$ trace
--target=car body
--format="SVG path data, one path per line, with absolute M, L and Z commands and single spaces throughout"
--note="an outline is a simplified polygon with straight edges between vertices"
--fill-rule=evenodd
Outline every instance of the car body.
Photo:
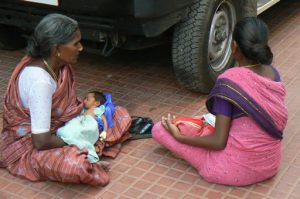
M 121 48 L 131 50 L 135 50 L 149 47 L 167 42 L 172 42 L 172 56 L 175 75 L 182 85 L 191 90 L 207 93 L 212 87 L 217 76 L 233 65 L 234 61 L 231 52 L 231 34 L 235 24 L 240 18 L 259 14 L 278 2 L 279 0 L 185 0 L 64 0 L 0 0 L 0 48 L 7 49 L 13 49 L 24 46 L 24 41 L 21 37 L 30 35 L 36 25 L 43 16 L 50 13 L 60 13 L 72 17 L 78 21 L 87 49 L 105 56 L 111 55 L 116 49 Z

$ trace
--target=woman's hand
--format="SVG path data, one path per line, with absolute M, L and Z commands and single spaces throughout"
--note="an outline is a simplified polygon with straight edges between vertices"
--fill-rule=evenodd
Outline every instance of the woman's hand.
M 33 147 L 38 150 L 43 150 L 56 148 L 60 148 L 66 145 L 66 144 L 62 139 L 58 137 L 53 133 L 49 132 L 44 132 L 46 133 L 32 134 L 31 133 L 32 143 L 33 143 Z
M 186 136 L 181 134 L 179 129 L 172 122 L 172 121 L 175 117 L 168 114 L 168 116 L 166 117 L 162 117 L 162 124 L 167 131 L 169 133 L 179 142 L 187 145 L 209 149 L 216 150 L 222 150 L 226 147 L 230 129 L 231 121 L 231 117 L 226 116 L 217 114 L 216 118 L 216 122 L 215 129 L 214 133 L 209 135 L 203 136 Z
M 175 119 L 175 116 L 170 114 L 168 114 L 167 117 L 165 117 L 163 116 L 161 120 L 163 126 L 170 134 L 171 135 L 177 140 L 182 136 L 180 133 L 180 131 L 175 124 L 172 123 L 173 119 Z

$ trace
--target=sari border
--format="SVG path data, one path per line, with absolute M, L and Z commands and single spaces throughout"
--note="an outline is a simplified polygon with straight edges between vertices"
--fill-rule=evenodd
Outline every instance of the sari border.
M 217 81 L 215 86 L 208 97 L 206 102 L 206 106 L 209 112 L 211 112 L 213 105 L 214 97 L 219 97 L 228 101 L 232 103 L 239 108 L 246 114 L 257 122 L 258 125 L 271 136 L 277 139 L 283 139 L 282 132 L 278 130 L 272 118 L 260 105 L 256 103 L 256 101 L 238 86 L 236 83 L 229 79 L 225 78 L 221 78 L 217 80 Z

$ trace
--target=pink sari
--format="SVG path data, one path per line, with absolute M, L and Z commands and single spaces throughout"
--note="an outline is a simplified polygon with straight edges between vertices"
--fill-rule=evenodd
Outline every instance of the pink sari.
M 276 82 L 260 76 L 249 70 L 241 67 L 230 69 L 219 77 L 210 95 L 208 96 L 207 105 L 208 111 L 212 110 L 213 101 L 216 97 L 220 97 L 229 101 L 241 109 L 247 115 L 241 117 L 233 118 L 228 139 L 226 149 L 218 151 L 209 150 L 202 148 L 190 146 L 177 142 L 163 127 L 159 122 L 153 127 L 152 134 L 154 139 L 166 148 L 180 156 L 193 166 L 206 181 L 214 183 L 229 185 L 242 186 L 251 184 L 265 180 L 273 176 L 277 173 L 281 159 L 281 146 L 282 132 L 286 125 L 287 121 L 287 109 L 284 103 L 285 91 L 283 84 L 280 82 Z
M 31 136 L 30 113 L 28 109 L 21 106 L 21 101 L 18 92 L 18 80 L 21 72 L 30 60 L 30 57 L 24 57 L 15 69 L 8 84 L 5 96 L 3 119 L 3 129 L 0 138 L 0 167 L 4 167 L 12 174 L 32 181 L 49 180 L 71 183 L 82 183 L 105 186 L 109 181 L 109 174 L 98 164 L 91 164 L 87 159 L 87 151 L 82 151 L 73 145 L 47 150 L 38 151 L 32 146 Z M 53 133 L 66 122 L 78 115 L 81 111 L 83 107 L 82 101 L 76 95 L 73 69 L 70 65 L 66 65 L 61 70 L 57 88 L 52 98 L 51 129 Z M 127 131 L 131 122 L 131 119 L 126 109 L 117 106 L 114 117 L 114 127 L 108 131 L 107 143 L 99 139 L 95 147 L 99 155 L 106 155 L 115 158 L 121 149 L 118 147 L 113 146 L 131 137 Z

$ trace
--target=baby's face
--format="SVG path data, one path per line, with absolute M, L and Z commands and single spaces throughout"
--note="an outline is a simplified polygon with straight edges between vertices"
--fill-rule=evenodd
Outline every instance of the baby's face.
M 84 108 L 87 109 L 94 107 L 98 106 L 97 105 L 97 101 L 96 101 L 93 93 L 88 93 L 85 98 L 84 101 Z

